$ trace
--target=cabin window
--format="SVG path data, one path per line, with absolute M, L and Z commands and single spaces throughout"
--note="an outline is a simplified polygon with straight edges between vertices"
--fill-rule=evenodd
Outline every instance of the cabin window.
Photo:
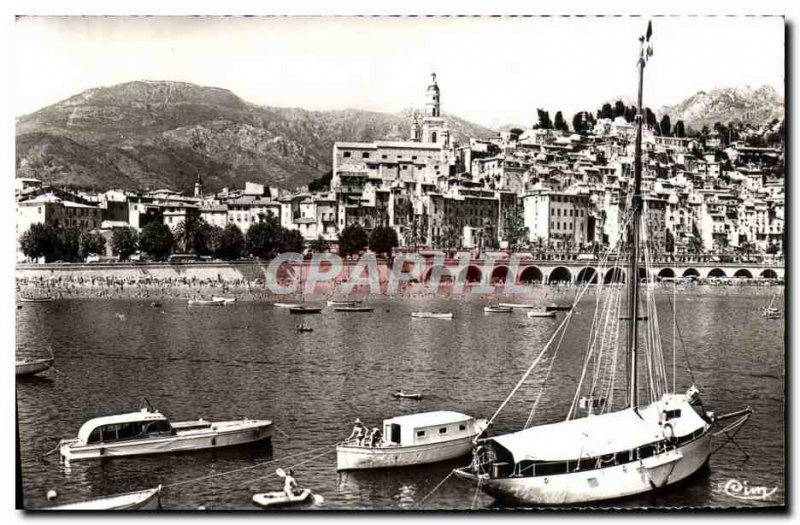
M 466 425 L 464 424 L 460 424 L 459 427 L 459 431 L 465 431 L 466 429 Z
M 159 420 L 148 424 L 146 427 L 144 434 L 151 435 L 172 434 L 172 429 L 168 422 L 163 420 Z
M 95 443 L 103 441 L 102 440 L 102 436 L 101 432 L 102 432 L 100 428 L 95 428 L 90 434 L 88 438 L 87 439 L 87 444 L 91 444 Z
M 419 438 L 420 437 L 424 437 L 426 434 L 427 433 L 423 430 L 421 430 L 416 432 L 416 436 Z
M 443 428 L 439 428 L 439 434 L 446 434 L 447 432 L 447 427 L 441 427 Z
M 370 154 L 367 152 L 363 152 L 362 154 L 362 158 L 369 158 Z
M 679 418 L 681 415 L 681 411 L 680 409 L 676 409 L 674 410 L 668 410 L 664 411 L 664 415 L 666 420 L 670 420 L 672 419 Z
M 343 154 L 343 155 L 345 158 L 349 158 L 351 156 L 351 152 L 347 151 L 346 150 Z

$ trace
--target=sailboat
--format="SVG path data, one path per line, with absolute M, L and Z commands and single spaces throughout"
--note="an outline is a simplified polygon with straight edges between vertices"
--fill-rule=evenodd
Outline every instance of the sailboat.
M 504 501 L 529 505 L 559 505 L 595 502 L 646 493 L 685 480 L 704 466 L 712 453 L 712 437 L 723 432 L 729 437 L 751 417 L 750 408 L 717 417 L 703 406 L 698 388 L 693 385 L 681 392 L 676 392 L 676 354 L 674 342 L 671 386 L 660 341 L 653 279 L 641 280 L 640 268 L 652 276 L 642 202 L 642 91 L 644 67 L 650 53 L 649 42 L 652 26 L 648 24 L 647 37 L 641 37 L 633 190 L 628 199 L 628 212 L 623 219 L 626 238 L 610 248 L 599 263 L 603 270 L 613 268 L 625 253 L 628 263 L 627 288 L 597 285 L 595 310 L 578 385 L 565 419 L 534 426 L 537 405 L 546 389 L 552 365 L 577 306 L 589 286 L 585 284 L 557 330 L 489 421 L 490 425 L 540 363 L 549 363 L 539 376 L 539 391 L 523 430 L 473 441 L 472 465 L 453 471 L 457 476 L 475 482 L 477 488 Z M 715 428 L 725 419 L 734 421 L 721 429 Z

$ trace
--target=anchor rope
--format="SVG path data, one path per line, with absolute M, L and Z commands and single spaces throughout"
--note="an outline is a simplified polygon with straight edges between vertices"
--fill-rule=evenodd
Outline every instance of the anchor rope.
M 423 503 L 447 481 L 455 473 L 452 471 L 444 478 L 427 494 L 420 500 L 413 505 L 412 508 L 417 507 Z

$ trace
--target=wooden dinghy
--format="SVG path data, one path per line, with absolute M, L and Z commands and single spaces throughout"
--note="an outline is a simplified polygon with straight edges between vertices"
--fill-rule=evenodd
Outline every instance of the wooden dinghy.
M 497 305 L 488 305 L 484 307 L 484 313 L 510 313 L 514 310 L 509 306 Z
M 363 301 L 359 300 L 327 300 L 327 306 L 333 307 L 350 306 L 354 306 L 359 304 Z
M 289 312 L 292 314 L 316 314 L 322 312 L 322 307 L 303 306 L 297 306 L 289 308 Z
M 333 310 L 339 312 L 372 312 L 374 308 L 366 306 L 351 305 L 349 306 L 337 306 L 333 307 Z
M 515 309 L 528 309 L 533 308 L 536 306 L 532 304 L 522 303 L 499 303 L 499 305 L 497 306 Z
M 532 318 L 552 318 L 556 317 L 556 311 L 538 310 L 532 310 L 527 312 L 527 317 Z
M 221 306 L 225 303 L 223 301 L 214 299 L 210 300 L 194 299 L 188 301 L 188 306 L 195 306 L 199 307 L 212 306 Z
M 16 376 L 28 376 L 37 374 L 46 370 L 52 367 L 54 363 L 54 357 L 49 357 L 49 358 L 30 360 L 18 360 L 15 362 L 16 368 Z
M 402 391 L 398 391 L 393 394 L 393 397 L 403 399 L 408 399 L 421 400 L 423 397 L 423 395 L 419 393 L 406 393 Z
M 453 318 L 453 313 L 424 312 L 412 312 L 411 314 L 412 318 L 425 319 L 440 319 L 449 320 Z
M 273 307 L 286 309 L 299 307 L 303 306 L 302 304 L 298 303 L 289 303 L 275 302 L 277 303 L 273 303 Z
M 255 494 L 252 499 L 255 504 L 265 508 L 274 508 L 311 503 L 313 501 L 311 489 L 304 489 L 290 496 L 283 491 L 278 491 Z
M 224 304 L 230 304 L 236 302 L 236 297 L 216 296 L 212 296 L 212 300 L 221 302 Z
M 19 298 L 20 302 L 38 303 L 45 302 L 50 302 L 55 299 L 51 296 L 46 296 L 32 297 L 22 296 Z
M 67 504 L 44 508 L 44 510 L 73 511 L 111 511 L 134 510 L 152 510 L 160 508 L 160 500 L 161 484 L 157 488 L 109 496 Z

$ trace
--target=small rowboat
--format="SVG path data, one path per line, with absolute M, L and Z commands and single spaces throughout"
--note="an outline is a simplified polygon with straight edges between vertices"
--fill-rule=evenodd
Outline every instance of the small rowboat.
M 297 332 L 300 333 L 313 332 L 313 328 L 311 327 L 306 326 L 302 325 L 298 325 L 296 328 Z
M 507 308 L 518 309 L 528 309 L 533 308 L 536 306 L 535 305 L 523 303 L 499 303 L 499 305 L 498 306 Z
M 553 303 L 551 303 L 545 307 L 545 310 L 554 312 L 557 311 L 567 311 L 571 310 L 573 305 L 561 305 Z
M 512 307 L 499 305 L 488 305 L 484 307 L 484 313 L 509 313 L 513 312 Z
M 150 304 L 151 307 L 156 308 L 160 308 L 163 306 L 161 302 L 159 301 L 152 301 Z
M 290 308 L 289 310 L 291 314 L 314 314 L 322 312 L 322 307 L 318 307 L 304 306 L 300 306 L 295 306 Z
M 357 300 L 344 300 L 340 301 L 332 300 L 327 300 L 327 306 L 334 307 L 349 306 L 353 306 L 361 303 L 363 301 Z
M 397 398 L 406 399 L 410 399 L 421 400 L 423 397 L 423 395 L 419 393 L 406 393 L 402 391 L 398 391 L 393 394 L 393 397 Z
M 160 507 L 160 500 L 161 484 L 158 487 L 140 491 L 108 496 L 84 501 L 50 507 L 46 508 L 42 510 L 75 511 L 110 511 L 133 510 L 153 510 Z
M 449 320 L 453 318 L 453 313 L 448 313 L 426 312 L 412 312 L 411 314 L 412 318 L 427 319 L 438 319 Z
M 50 358 L 31 360 L 16 361 L 16 376 L 27 376 L 37 374 L 51 368 L 54 362 L 54 358 L 50 356 Z
M 297 303 L 273 303 L 273 306 L 277 308 L 284 308 L 284 309 L 300 307 L 304 305 Z
M 38 303 L 43 302 L 50 302 L 55 299 L 51 296 L 30 297 L 22 296 L 18 299 L 22 302 Z
M 228 304 L 236 302 L 236 297 L 213 296 L 212 296 L 212 300 L 221 302 L 224 304 Z
M 220 300 L 211 299 L 213 300 L 206 300 L 197 299 L 188 301 L 188 306 L 221 306 L 225 303 Z
M 309 503 L 312 501 L 312 492 L 308 488 L 303 490 L 291 496 L 287 495 L 284 491 L 278 491 L 255 494 L 252 499 L 255 504 L 267 508 L 271 508 Z
M 333 307 L 333 310 L 339 312 L 369 312 L 373 311 L 373 307 L 352 305 L 350 306 L 339 306 Z
M 536 310 L 532 310 L 527 313 L 527 317 L 532 318 L 552 318 L 556 317 L 556 311 L 550 311 L 539 309 Z

